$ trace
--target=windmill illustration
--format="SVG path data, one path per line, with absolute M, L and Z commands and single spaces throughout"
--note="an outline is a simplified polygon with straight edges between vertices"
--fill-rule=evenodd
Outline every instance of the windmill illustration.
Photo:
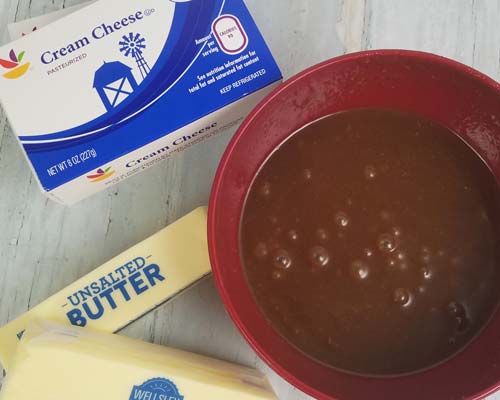
M 142 77 L 144 80 L 151 70 L 148 64 L 143 55 L 143 51 L 146 47 L 146 40 L 139 33 L 135 34 L 131 32 L 127 35 L 124 35 L 119 43 L 120 47 L 120 51 L 127 57 L 131 57 L 135 59 Z

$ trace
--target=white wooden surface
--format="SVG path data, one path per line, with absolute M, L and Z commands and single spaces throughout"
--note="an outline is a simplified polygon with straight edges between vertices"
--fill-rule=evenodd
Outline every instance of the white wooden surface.
M 220 156 L 233 131 L 190 149 L 108 191 L 68 209 L 46 200 L 40 193 L 3 113 L 0 109 L 0 325 L 4 324 L 99 265 L 199 205 L 207 203 L 212 179 Z M 475 67 L 496 79 L 500 80 L 500 0 L 246 0 L 286 77 L 322 60 L 347 52 L 379 48 L 403 48 L 430 51 L 453 58 Z M 249 365 L 255 365 L 268 373 L 281 399 L 295 400 L 308 398 L 273 374 L 256 356 L 240 336 L 225 313 L 213 283 L 210 279 L 129 327 L 124 334 L 154 342 L 190 350 Z M 0 45 L 8 40 L 6 29 L 7 23 L 77 4 L 80 0 L 0 0 Z

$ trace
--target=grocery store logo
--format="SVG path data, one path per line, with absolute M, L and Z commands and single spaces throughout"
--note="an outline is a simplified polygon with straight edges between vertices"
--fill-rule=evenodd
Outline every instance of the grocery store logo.
M 181 395 L 175 384 L 171 381 L 167 379 L 161 378 L 156 378 L 147 381 L 139 386 L 134 386 L 131 394 L 128 400 L 184 400 L 184 396 Z
M 100 182 L 105 180 L 115 174 L 116 171 L 113 170 L 112 167 L 109 167 L 105 169 L 99 168 L 96 172 L 96 173 L 87 176 L 87 180 L 88 179 L 93 183 Z
M 9 59 L 4 59 L 0 58 L 0 66 L 5 69 L 10 70 L 2 74 L 2 76 L 7 79 L 17 79 L 23 76 L 28 70 L 30 66 L 29 62 L 22 64 L 22 60 L 24 59 L 25 54 L 24 50 L 17 54 L 12 48 L 9 54 Z

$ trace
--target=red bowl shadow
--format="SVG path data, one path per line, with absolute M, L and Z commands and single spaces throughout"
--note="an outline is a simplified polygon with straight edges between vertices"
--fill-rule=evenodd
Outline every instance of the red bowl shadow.
M 242 210 L 248 189 L 260 167 L 276 146 L 302 126 L 323 116 L 344 110 L 367 107 L 389 108 L 417 113 L 449 127 L 471 144 L 486 161 L 500 182 L 500 85 L 484 75 L 466 66 L 445 58 L 426 53 L 395 50 L 384 50 L 356 53 L 336 58 L 313 67 L 292 78 L 267 97 L 246 119 L 227 148 L 217 172 L 210 201 L 208 230 L 210 254 L 215 280 L 228 312 L 243 335 L 253 348 L 276 372 L 295 386 L 318 399 L 402 399 L 411 400 L 480 399 L 500 388 L 500 313 L 497 313 L 485 330 L 462 352 L 448 361 L 432 369 L 408 376 L 389 378 L 368 378 L 341 372 L 325 366 L 304 355 L 275 332 L 266 321 L 255 302 L 247 285 L 240 258 L 239 247 L 239 227 Z

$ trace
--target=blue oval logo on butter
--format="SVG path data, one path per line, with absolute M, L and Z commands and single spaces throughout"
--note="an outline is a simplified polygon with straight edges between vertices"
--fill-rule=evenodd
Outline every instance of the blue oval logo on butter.
M 134 386 L 131 394 L 129 400 L 184 400 L 184 396 L 180 394 L 175 384 L 171 381 L 167 379 L 163 378 L 156 378 L 147 381 L 139 386 Z

